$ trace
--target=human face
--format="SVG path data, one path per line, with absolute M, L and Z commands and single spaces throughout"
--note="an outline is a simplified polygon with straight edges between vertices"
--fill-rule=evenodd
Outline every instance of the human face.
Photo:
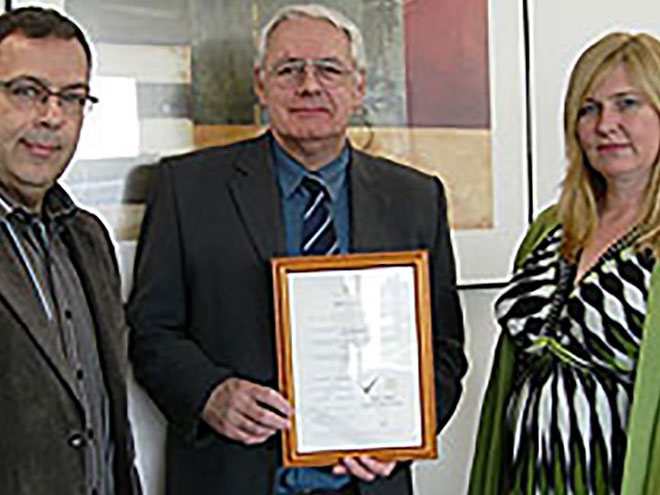
M 255 68 L 255 88 L 261 104 L 268 110 L 272 131 L 279 142 L 287 146 L 304 146 L 306 142 L 320 142 L 338 151 L 343 144 L 350 116 L 361 104 L 364 91 L 364 76 L 356 72 L 350 52 L 350 42 L 345 33 L 325 20 L 302 17 L 283 21 L 271 32 L 263 68 Z M 306 61 L 302 68 L 303 72 L 295 85 L 283 85 L 278 79 L 277 69 L 287 61 Z M 319 72 L 321 61 L 328 61 L 346 70 L 339 80 L 328 84 Z
M 69 162 L 77 144 L 82 123 L 82 112 L 72 116 L 64 114 L 57 98 L 51 96 L 41 107 L 27 108 L 16 105 L 4 88 L 0 93 L 0 181 L 9 195 L 29 209 L 39 211 L 44 195 L 62 173 Z M 0 81 L 6 81 L 25 76 L 41 81 L 52 90 L 59 91 L 65 88 L 87 87 L 89 70 L 83 48 L 77 40 L 65 40 L 53 37 L 31 39 L 17 33 L 8 36 L 0 42 Z
M 652 165 L 657 161 L 660 144 L 660 118 L 645 96 L 632 82 L 624 67 L 620 63 L 590 92 L 579 112 L 577 129 L 579 142 L 591 166 L 605 178 L 609 186 L 615 181 L 632 181 L 644 187 L 650 176 Z

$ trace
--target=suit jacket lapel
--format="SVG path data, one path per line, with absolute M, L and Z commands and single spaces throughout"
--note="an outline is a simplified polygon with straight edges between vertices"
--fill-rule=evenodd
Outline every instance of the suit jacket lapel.
M 277 182 L 273 173 L 272 154 L 268 134 L 253 143 L 236 156 L 234 165 L 237 172 L 229 187 L 240 215 L 257 251 L 263 259 L 268 260 L 273 256 L 284 252 L 284 236 L 280 213 L 279 196 Z M 351 250 L 357 252 L 373 251 L 391 245 L 386 228 L 386 222 L 379 221 L 387 211 L 389 200 L 381 191 L 376 179 L 370 172 L 369 157 L 358 151 L 351 150 L 351 163 L 349 175 L 351 242 Z
M 380 250 L 391 244 L 388 240 L 388 236 L 383 218 L 387 213 L 388 199 L 383 193 L 375 177 L 370 172 L 368 161 L 369 157 L 360 152 L 353 150 L 349 175 L 350 179 L 351 243 L 351 250 L 357 252 Z
M 0 296 L 11 309 L 44 356 L 67 385 L 75 398 L 74 376 L 66 360 L 62 347 L 59 329 L 54 321 L 48 321 L 45 311 L 39 300 L 26 268 L 11 242 L 3 240 L 0 244 L 0 276 L 3 280 L 0 284 Z
M 263 259 L 268 260 L 274 255 L 284 252 L 284 237 L 281 219 L 277 182 L 273 173 L 272 156 L 268 135 L 265 135 L 237 154 L 234 165 L 236 170 L 236 175 L 229 185 L 230 192 L 236 204 L 239 213 L 257 251 Z

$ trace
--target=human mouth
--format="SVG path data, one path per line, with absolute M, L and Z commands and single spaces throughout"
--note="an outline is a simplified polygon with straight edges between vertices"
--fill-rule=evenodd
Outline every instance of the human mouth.
M 22 140 L 22 142 L 29 152 L 33 156 L 41 158 L 47 158 L 54 154 L 55 152 L 59 151 L 60 147 L 58 144 L 44 141 L 36 141 Z
M 604 143 L 603 144 L 599 144 L 596 148 L 598 152 L 603 153 L 616 153 L 622 151 L 628 151 L 632 146 L 628 143 Z
M 304 116 L 310 116 L 325 115 L 329 114 L 329 109 L 322 107 L 302 107 L 300 108 L 295 108 L 291 109 L 291 113 L 295 115 Z

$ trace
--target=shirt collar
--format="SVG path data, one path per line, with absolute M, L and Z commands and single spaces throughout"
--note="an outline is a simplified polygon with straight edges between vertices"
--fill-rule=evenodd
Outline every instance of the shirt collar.
M 52 188 L 49 189 L 44 197 L 42 219 L 48 222 L 54 221 L 57 222 L 63 221 L 71 217 L 76 212 L 77 208 L 70 196 L 59 184 L 55 184 Z M 0 218 L 8 220 L 12 216 L 29 224 L 36 217 L 35 213 L 30 211 L 10 196 L 0 183 Z
M 314 172 L 309 172 L 305 167 L 292 157 L 288 155 L 275 139 L 272 139 L 273 156 L 279 184 L 283 195 L 286 198 L 290 197 L 296 190 L 305 175 L 312 175 L 320 178 L 327 188 L 329 194 L 332 201 L 337 198 L 345 181 L 347 168 L 350 158 L 350 149 L 346 143 L 339 155 L 333 160 Z

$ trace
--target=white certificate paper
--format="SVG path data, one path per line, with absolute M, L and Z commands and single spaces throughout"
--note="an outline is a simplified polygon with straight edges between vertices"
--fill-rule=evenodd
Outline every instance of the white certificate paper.
M 291 348 L 297 452 L 304 453 L 332 450 L 369 449 L 421 446 L 423 440 L 420 405 L 419 349 L 415 309 L 415 274 L 412 265 L 291 273 L 287 277 L 291 331 Z

